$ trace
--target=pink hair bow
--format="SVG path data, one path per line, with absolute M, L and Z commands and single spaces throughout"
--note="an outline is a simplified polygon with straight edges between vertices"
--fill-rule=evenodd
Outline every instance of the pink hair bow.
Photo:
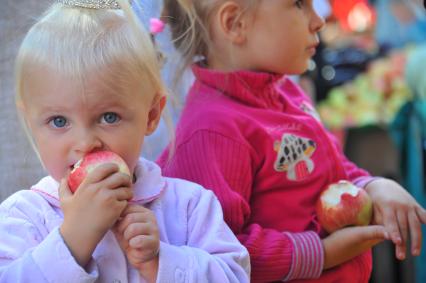
M 151 18 L 150 21 L 150 30 L 151 34 L 155 35 L 162 32 L 163 31 L 165 27 L 165 23 L 161 20 L 157 18 Z

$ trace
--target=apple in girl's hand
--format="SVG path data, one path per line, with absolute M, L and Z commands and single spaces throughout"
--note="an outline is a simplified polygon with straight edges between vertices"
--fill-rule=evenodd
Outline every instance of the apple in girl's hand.
M 316 206 L 317 213 L 320 223 L 327 232 L 331 233 L 344 227 L 349 226 L 364 226 L 369 224 L 371 220 L 373 211 L 372 202 L 367 192 L 363 189 L 358 187 L 347 181 L 341 181 L 337 183 L 329 185 L 321 194 Z
M 109 151 L 98 151 L 96 152 L 90 153 L 78 161 L 74 166 L 68 178 L 68 183 L 70 190 L 74 193 L 77 189 L 86 176 L 96 168 L 101 165 L 107 163 L 113 163 L 118 165 L 119 171 L 126 174 L 130 176 L 130 170 L 125 162 L 120 156 L 113 152 Z

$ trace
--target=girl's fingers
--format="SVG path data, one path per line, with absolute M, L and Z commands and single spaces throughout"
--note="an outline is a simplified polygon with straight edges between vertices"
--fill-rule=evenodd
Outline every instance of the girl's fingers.
M 159 249 L 159 243 L 157 238 L 157 241 L 154 237 L 143 235 L 139 235 L 129 240 L 129 245 L 132 249 L 133 255 L 136 256 L 143 261 L 149 260 L 153 258 L 158 255 Z
M 114 189 L 121 187 L 129 187 L 129 189 L 132 185 L 131 180 L 131 178 L 127 175 L 123 173 L 117 172 L 108 176 L 104 179 L 98 183 L 101 188 Z
M 111 191 L 110 193 L 114 195 L 115 198 L 119 201 L 128 201 L 132 199 L 133 197 L 133 189 L 129 187 L 121 187 Z
M 363 227 L 364 229 L 363 235 L 361 236 L 362 242 L 368 245 L 371 245 L 371 247 L 381 242 L 387 238 L 387 234 L 386 230 L 383 226 L 377 225 L 371 225 Z
M 383 222 L 384 225 L 389 234 L 390 238 L 395 245 L 400 245 L 402 242 L 400 231 L 398 226 L 397 217 L 392 209 L 386 209 L 388 210 L 384 211 Z
M 411 242 L 411 252 L 413 256 L 417 256 L 420 255 L 422 239 L 421 224 L 418 217 L 417 213 L 414 211 L 410 211 L 408 217 L 408 222 L 410 230 Z
M 99 166 L 89 174 L 86 177 L 83 181 L 81 185 L 97 183 L 103 180 L 107 177 L 119 171 L 119 167 L 115 164 L 111 163 L 106 163 L 108 164 L 103 164 Z
M 406 246 L 402 244 L 400 244 L 395 246 L 395 254 L 396 258 L 400 260 L 404 260 L 405 259 L 406 251 Z
M 159 246 L 154 244 L 152 240 L 147 238 L 141 239 L 144 237 L 140 237 L 140 238 L 136 240 L 141 243 L 143 243 L 141 247 L 129 249 L 127 253 L 129 260 L 137 264 L 138 263 L 142 263 L 151 260 L 157 256 L 158 256 L 159 250 Z
M 402 243 L 404 244 L 407 242 L 408 238 L 408 224 L 407 215 L 405 211 L 401 210 L 396 212 L 399 227 L 400 233 L 402 236 Z
M 126 208 L 123 212 L 123 216 L 133 213 L 147 213 L 152 211 L 147 208 L 146 208 L 141 205 L 137 205 L 133 204 L 126 207 Z
M 139 249 L 143 248 L 145 241 L 146 243 L 149 239 L 149 236 L 145 235 L 138 235 L 134 237 L 132 237 L 129 241 L 129 246 L 135 249 Z
M 419 206 L 416 209 L 416 215 L 417 213 L 419 220 L 420 218 L 421 223 L 426 224 L 426 210 L 423 208 Z
M 123 236 L 125 240 L 130 240 L 130 239 L 139 235 L 151 235 L 152 233 L 151 224 L 147 223 L 131 223 L 124 231 Z
M 400 244 L 396 246 L 396 254 L 397 258 L 401 260 L 405 259 L 406 253 L 406 245 L 408 238 L 408 225 L 407 216 L 405 211 L 397 211 L 397 214 L 396 212 L 400 233 L 401 236 L 402 234 L 402 239 Z
M 125 210 L 122 214 L 122 218 L 117 228 L 122 234 L 128 226 L 132 223 L 149 223 L 150 221 L 149 215 L 143 212 L 134 212 L 127 214 L 126 215 L 126 210 L 128 213 L 128 209 L 130 205 L 128 205 Z
M 115 211 L 119 213 L 121 213 L 121 211 L 125 209 L 125 208 L 128 204 L 128 201 L 126 200 L 117 200 L 112 207 L 111 205 L 110 208 L 110 209 Z M 117 216 L 113 224 L 115 225 L 115 223 L 119 222 L 119 215 L 115 215 Z

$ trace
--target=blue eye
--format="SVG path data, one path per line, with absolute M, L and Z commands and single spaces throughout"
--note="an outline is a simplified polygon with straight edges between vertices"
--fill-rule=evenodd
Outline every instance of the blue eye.
M 121 119 L 119 117 L 116 113 L 112 112 L 108 112 L 102 115 L 102 122 L 104 122 L 108 124 L 112 124 L 117 122 Z
M 66 126 L 67 124 L 67 119 L 65 117 L 61 116 L 56 116 L 51 119 L 49 123 L 53 125 L 56 128 L 62 128 Z

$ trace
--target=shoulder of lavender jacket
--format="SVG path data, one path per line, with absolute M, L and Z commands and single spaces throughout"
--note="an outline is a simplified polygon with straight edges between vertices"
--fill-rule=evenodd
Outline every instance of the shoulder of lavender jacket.
M 222 278 L 221 282 L 235 281 L 248 282 L 250 269 L 248 252 L 239 242 L 223 220 L 222 211 L 219 203 L 213 193 L 194 183 L 179 179 L 161 177 L 161 169 L 154 163 L 141 158 L 137 171 L 138 180 L 134 185 L 135 193 L 132 203 L 145 206 L 151 209 L 155 214 L 159 228 L 161 245 L 159 278 L 166 281 L 173 278 L 167 278 L 179 270 L 192 278 L 203 278 L 208 280 L 219 274 Z M 57 191 L 58 183 L 50 177 L 45 177 L 29 190 L 19 191 L 8 198 L 0 206 L 0 230 L 2 235 L 10 235 L 9 227 L 20 228 L 14 231 L 9 243 L 4 237 L 0 244 L 0 275 L 2 258 L 10 258 L 2 262 L 6 265 L 19 258 L 28 250 L 38 245 L 48 238 L 50 233 L 59 227 L 62 222 L 63 218 Z M 98 255 L 103 258 L 109 249 L 109 255 L 120 255 L 118 244 L 110 238 L 113 234 L 109 232 L 100 244 L 94 254 L 95 263 Z M 100 273 L 106 269 L 99 266 Z M 50 249 L 55 247 L 51 247 L 45 252 L 50 254 Z

